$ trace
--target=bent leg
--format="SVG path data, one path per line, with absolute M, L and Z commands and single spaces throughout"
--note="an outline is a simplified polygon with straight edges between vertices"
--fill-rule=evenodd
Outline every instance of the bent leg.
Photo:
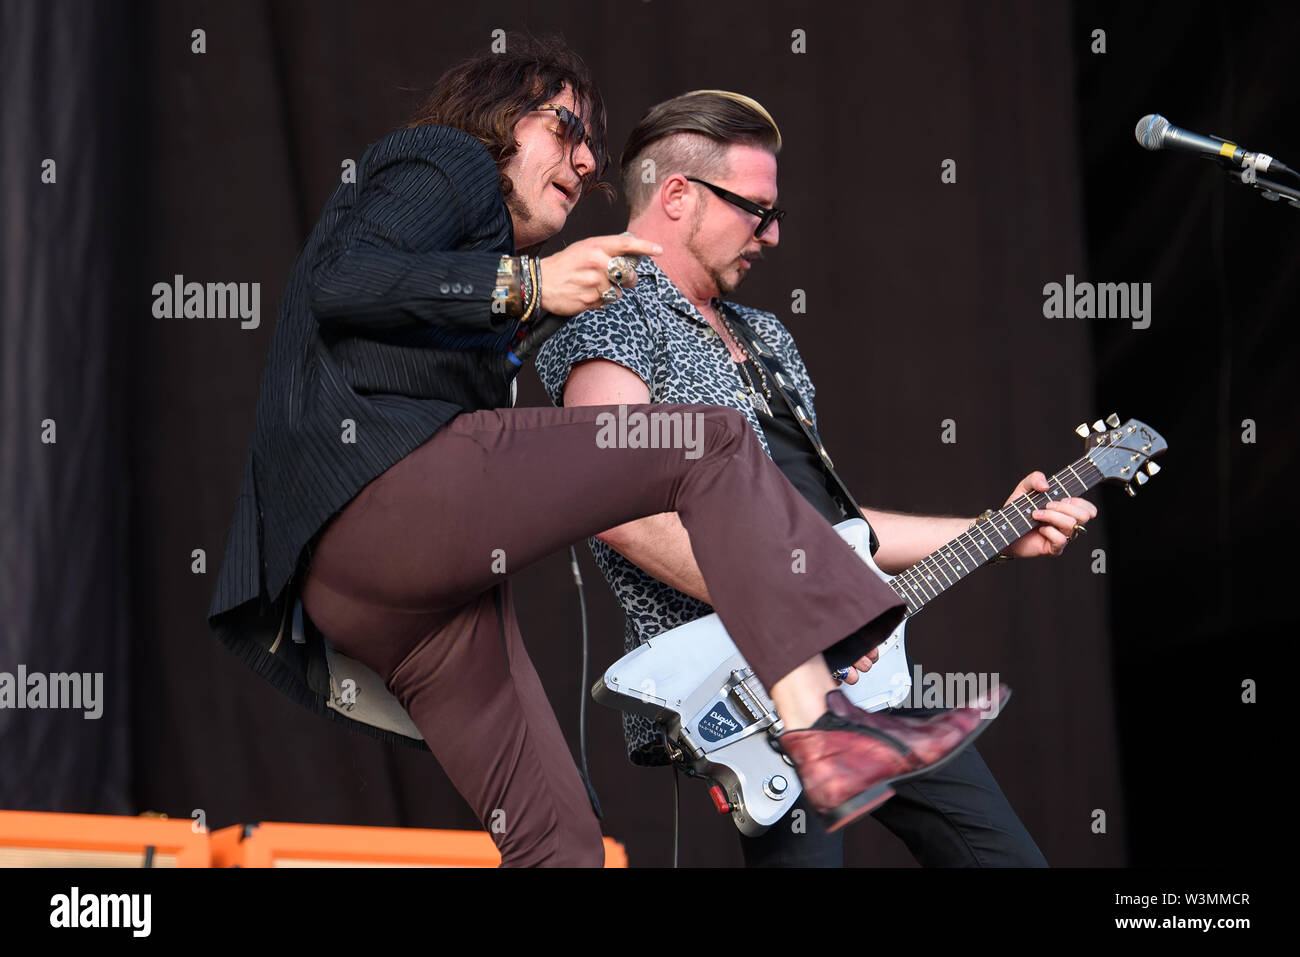
M 339 650 L 377 670 L 408 713 L 456 788 L 470 805 L 502 853 L 502 866 L 602 866 L 602 834 L 575 764 L 521 638 L 508 585 L 504 582 L 453 612 L 434 616 L 415 616 L 334 592 L 331 587 L 309 578 L 302 597 L 308 614 Z M 333 635 L 351 631 L 340 624 L 358 617 L 371 625 L 366 639 L 346 636 L 335 642 Z M 413 630 L 426 630 L 412 645 L 389 638 Z
M 417 614 L 454 608 L 542 557 L 606 529 L 652 514 L 676 510 L 690 535 L 692 547 L 720 617 L 759 678 L 767 687 L 823 650 L 858 632 L 863 654 L 886 636 L 902 616 L 902 602 L 860 559 L 781 474 L 739 412 L 717 406 L 626 406 L 623 416 L 661 412 L 690 417 L 698 432 L 696 449 L 610 447 L 610 421 L 620 415 L 618 407 L 502 409 L 463 414 L 367 486 L 327 528 L 313 558 L 312 575 L 369 601 Z M 349 551 L 331 547 L 332 537 L 349 541 Z M 358 620 L 354 634 L 359 638 L 369 629 Z
M 925 777 L 895 786 L 896 797 L 874 812 L 875 817 L 906 844 L 918 863 L 925 867 L 1048 867 L 1047 861 L 1006 798 L 983 759 L 972 745 L 953 758 L 949 763 Z

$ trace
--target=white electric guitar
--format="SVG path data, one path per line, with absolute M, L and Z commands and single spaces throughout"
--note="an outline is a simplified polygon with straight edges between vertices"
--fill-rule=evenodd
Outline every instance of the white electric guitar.
M 757 836 L 785 815 L 802 791 L 790 761 L 774 745 L 783 726 L 770 697 L 745 662 L 716 613 L 650 638 L 613 664 L 593 688 L 593 697 L 604 705 L 648 717 L 662 727 L 671 759 L 690 775 L 706 778 L 719 813 L 729 813 L 741 832 Z M 884 573 L 874 564 L 869 551 L 869 526 L 862 519 L 851 519 L 834 526 L 866 563 L 905 603 L 908 617 L 1038 525 L 1029 515 L 1048 501 L 1076 497 L 1103 481 L 1122 482 L 1130 495 L 1160 469 L 1152 459 L 1168 448 L 1162 436 L 1135 419 L 1121 425 L 1114 413 L 1105 420 L 1075 429 L 1086 440 L 1084 456 L 1049 478 L 1049 491 L 1019 497 L 895 577 Z M 879 648 L 878 662 L 854 684 L 840 688 L 858 707 L 874 712 L 900 703 L 910 695 L 911 683 L 904 641 L 905 619 Z

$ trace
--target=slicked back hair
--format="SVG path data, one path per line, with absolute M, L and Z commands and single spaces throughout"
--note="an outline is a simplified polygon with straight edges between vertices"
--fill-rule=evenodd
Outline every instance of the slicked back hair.
M 653 106 L 639 122 L 630 135 L 620 161 L 622 187 L 630 211 L 634 216 L 649 202 L 665 177 L 679 173 L 707 180 L 727 174 L 725 150 L 732 145 L 741 144 L 763 148 L 776 155 L 782 146 L 780 132 L 769 112 L 749 96 L 721 90 L 701 90 L 688 93 Z

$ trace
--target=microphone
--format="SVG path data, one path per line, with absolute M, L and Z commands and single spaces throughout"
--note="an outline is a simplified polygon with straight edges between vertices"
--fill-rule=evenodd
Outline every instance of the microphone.
M 508 378 L 514 378 L 526 360 L 539 350 L 543 343 L 566 323 L 570 317 L 547 314 L 521 327 L 514 342 L 506 352 L 506 371 Z
M 1135 136 L 1139 145 L 1148 150 L 1168 149 L 1193 153 L 1210 158 L 1226 160 L 1233 165 L 1263 173 L 1273 170 L 1297 175 L 1293 170 L 1267 154 L 1247 151 L 1238 145 L 1216 137 L 1202 135 L 1177 127 L 1159 114 L 1148 114 L 1139 120 L 1135 129 Z

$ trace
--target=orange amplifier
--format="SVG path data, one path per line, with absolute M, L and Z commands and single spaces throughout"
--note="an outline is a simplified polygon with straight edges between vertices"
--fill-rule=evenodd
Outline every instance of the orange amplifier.
M 0 867 L 111 867 L 128 868 L 151 867 L 211 867 L 209 835 L 205 829 L 195 830 L 191 819 L 171 820 L 139 817 L 9 811 L 0 811 Z
M 270 822 L 232 826 L 218 830 L 211 834 L 212 867 L 498 867 L 501 857 L 488 832 L 472 831 L 321 825 Z M 622 844 L 605 837 L 605 867 L 627 867 L 627 856 Z

